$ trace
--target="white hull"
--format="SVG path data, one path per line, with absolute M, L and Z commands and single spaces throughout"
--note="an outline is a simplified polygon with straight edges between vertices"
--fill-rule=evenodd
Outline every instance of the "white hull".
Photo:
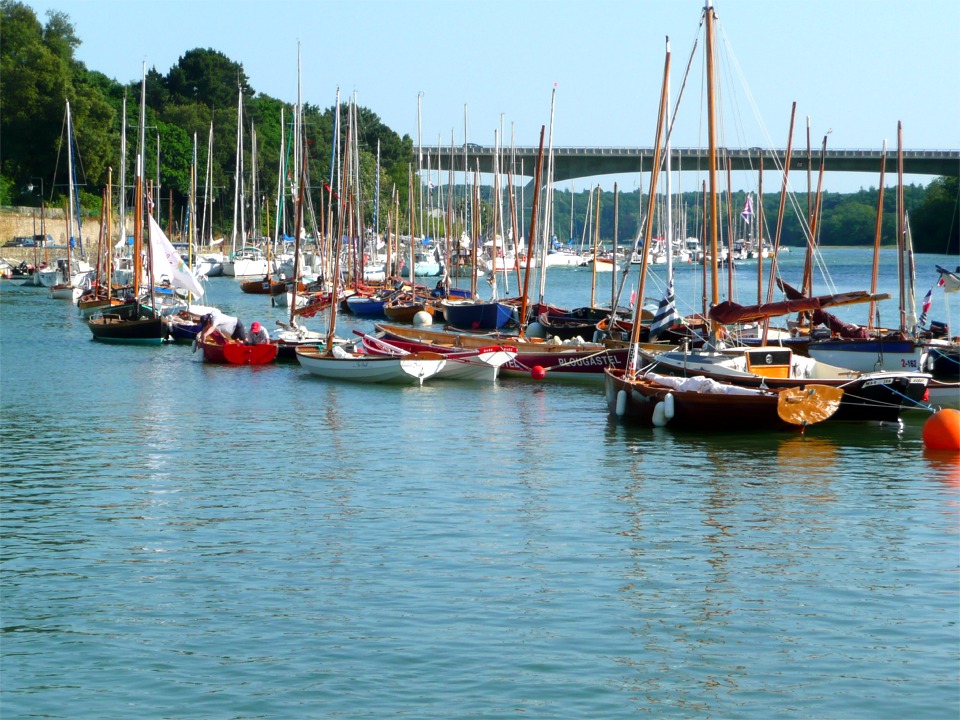
M 337 356 L 326 356 L 313 347 L 297 351 L 297 358 L 302 367 L 314 375 L 330 379 L 374 383 L 385 383 L 422 384 L 424 380 L 437 374 L 447 362 L 441 355 L 436 359 L 424 359 L 417 357 L 382 357 L 350 354 L 346 351 L 337 352 L 338 348 L 333 349 Z
M 272 305 L 276 307 L 290 307 L 291 301 L 293 294 L 291 291 L 286 292 L 271 296 Z M 301 294 L 297 294 L 296 299 L 296 308 L 303 308 L 307 303 L 309 299 Z
M 58 268 L 47 268 L 37 272 L 36 275 L 40 285 L 50 288 L 56 285 L 62 284 L 63 278 L 62 274 Z
M 925 348 L 919 345 L 915 346 L 913 350 L 908 352 L 861 352 L 849 350 L 837 350 L 818 348 L 814 342 L 808 346 L 808 355 L 819 362 L 863 373 L 879 371 L 911 371 L 918 372 L 925 366 L 926 352 Z
M 226 276 L 239 277 L 265 277 L 268 273 L 268 264 L 266 259 L 239 259 L 235 260 L 227 260 L 222 263 L 223 273 Z

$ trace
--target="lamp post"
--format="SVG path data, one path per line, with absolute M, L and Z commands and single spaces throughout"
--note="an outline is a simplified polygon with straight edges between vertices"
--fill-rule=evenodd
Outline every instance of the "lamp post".
M 41 230 L 41 235 L 43 235 L 43 241 L 46 245 L 45 219 L 44 206 L 44 182 L 42 177 L 35 177 L 30 178 L 26 188 L 29 193 L 33 193 L 35 186 L 33 183 L 34 180 L 40 180 L 40 190 Z M 34 226 L 34 234 L 36 237 L 36 229 Z

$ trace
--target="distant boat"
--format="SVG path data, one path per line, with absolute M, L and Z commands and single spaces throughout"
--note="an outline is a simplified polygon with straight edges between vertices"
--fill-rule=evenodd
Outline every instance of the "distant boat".
M 441 301 L 446 323 L 456 328 L 467 330 L 498 330 L 515 321 L 514 306 L 496 301 L 448 300 Z

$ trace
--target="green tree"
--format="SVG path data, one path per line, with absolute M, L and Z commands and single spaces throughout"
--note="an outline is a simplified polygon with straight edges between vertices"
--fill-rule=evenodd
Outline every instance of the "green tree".
M 917 206 L 910 216 L 911 228 L 915 249 L 919 252 L 943 253 L 956 255 L 960 253 L 960 184 L 957 177 L 938 177 L 928 187 L 923 202 Z

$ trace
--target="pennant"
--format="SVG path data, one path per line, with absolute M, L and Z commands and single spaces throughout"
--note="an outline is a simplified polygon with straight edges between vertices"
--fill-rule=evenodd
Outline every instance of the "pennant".
M 152 215 L 148 215 L 149 221 L 149 233 L 151 252 L 151 260 L 154 264 L 154 271 L 155 277 L 165 272 L 170 275 L 172 285 L 187 290 L 197 297 L 201 297 L 204 293 L 202 286 L 154 219 Z
M 921 306 L 921 314 L 918 320 L 918 326 L 923 326 L 926 321 L 927 314 L 931 308 L 932 304 L 932 296 L 933 288 L 931 288 L 923 298 Z
M 744 207 L 741 213 L 741 216 L 746 224 L 749 224 L 753 215 L 752 200 L 751 196 L 747 194 Z

